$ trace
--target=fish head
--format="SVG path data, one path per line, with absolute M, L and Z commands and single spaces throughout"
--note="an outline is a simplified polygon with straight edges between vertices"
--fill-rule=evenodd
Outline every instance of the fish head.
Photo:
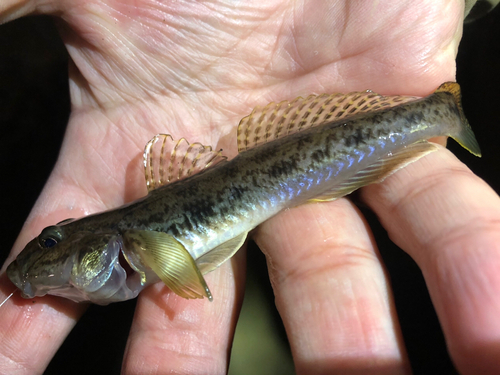
M 20 290 L 23 298 L 31 298 L 43 296 L 47 294 L 64 297 L 77 302 L 87 301 L 103 305 L 114 302 L 135 298 L 138 294 L 151 280 L 151 276 L 147 278 L 133 271 L 122 254 L 123 242 L 120 233 L 96 233 L 84 231 L 77 231 L 71 234 L 61 225 L 46 227 L 38 237 L 29 242 L 25 248 L 7 268 L 7 274 L 9 278 Z

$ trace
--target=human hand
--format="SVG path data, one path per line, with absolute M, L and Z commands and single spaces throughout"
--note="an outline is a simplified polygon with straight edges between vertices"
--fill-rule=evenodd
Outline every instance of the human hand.
M 235 155 L 235 124 L 257 104 L 318 92 L 347 92 L 369 88 L 385 94 L 427 95 L 442 82 L 454 79 L 454 58 L 461 30 L 460 2 L 429 2 L 428 7 L 401 2 L 376 6 L 368 3 L 330 4 L 329 10 L 316 4 L 276 3 L 238 9 L 215 4 L 90 2 L 74 1 L 41 6 L 38 11 L 61 13 L 61 31 L 77 69 L 70 70 L 73 111 L 59 161 L 13 249 L 13 255 L 43 228 L 63 219 L 112 208 L 146 194 L 139 157 L 146 141 L 159 131 L 224 148 Z M 408 365 L 386 278 L 370 234 L 357 210 L 345 199 L 337 202 L 304 206 L 285 212 L 257 229 L 255 239 L 268 257 L 278 307 L 288 332 L 298 373 L 331 372 L 335 370 L 390 373 L 407 371 Z M 457 238 L 474 218 L 474 234 L 467 241 L 493 241 L 491 228 L 477 226 L 498 216 L 498 198 L 450 154 L 442 150 L 405 169 L 382 184 L 364 189 L 361 196 L 379 215 L 394 239 L 420 263 L 426 277 L 458 368 L 466 372 L 468 366 L 496 366 L 494 353 L 477 359 L 477 350 L 485 354 L 486 336 L 495 325 L 482 315 L 495 316 L 493 301 L 483 294 L 494 286 L 494 246 L 479 253 L 451 250 L 465 243 Z M 216 301 L 183 301 L 160 283 L 141 293 L 124 360 L 123 372 L 225 372 L 238 308 L 242 298 L 242 256 L 206 277 Z M 34 306 L 17 298 L 3 307 L 0 331 L 5 371 L 21 366 L 25 373 L 41 372 L 85 307 L 58 298 L 44 297 Z M 481 303 L 482 310 L 463 317 L 454 310 L 468 302 Z M 458 189 L 439 175 L 453 173 L 464 188 Z M 478 255 L 486 264 L 470 263 L 465 257 Z M 469 295 L 463 286 L 466 281 L 478 295 Z M 457 272 L 468 266 L 467 280 L 453 279 L 465 276 Z M 478 326 L 466 323 L 480 318 L 485 322 Z M 452 206 L 451 199 L 458 199 L 463 204 Z M 472 347 L 464 338 L 476 338 Z M 30 2 L 17 16 L 36 3 Z M 465 193 L 475 188 L 474 198 Z M 417 193 L 406 199 L 410 189 Z M 470 275 L 478 277 L 471 285 Z

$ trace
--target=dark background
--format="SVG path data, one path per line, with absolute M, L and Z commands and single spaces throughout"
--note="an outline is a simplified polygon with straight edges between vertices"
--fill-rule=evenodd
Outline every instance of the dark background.
M 2 174 L 0 207 L 1 261 L 6 258 L 29 212 L 40 192 L 56 160 L 68 118 L 70 108 L 67 83 L 67 54 L 50 19 L 46 17 L 29 17 L 0 26 L 0 163 Z M 500 103 L 500 6 L 485 17 L 465 26 L 457 60 L 457 81 L 462 85 L 464 110 L 473 128 L 483 152 L 483 158 L 477 159 L 451 141 L 448 147 L 478 175 L 488 182 L 496 191 L 500 191 L 500 172 L 497 146 L 500 139 L 499 115 Z M 390 275 L 404 337 L 415 374 L 456 374 L 447 354 L 443 336 L 420 271 L 409 256 L 392 244 L 372 213 L 363 209 L 372 227 Z M 135 300 L 103 307 L 91 306 L 61 348 L 47 369 L 46 374 L 72 373 L 77 374 L 118 374 L 135 304 Z M 274 299 L 267 277 L 265 258 L 252 243 L 248 251 L 249 263 L 249 292 L 242 314 L 246 324 L 266 318 L 272 323 L 274 339 L 263 337 L 250 337 L 252 330 L 239 329 L 235 341 L 242 350 L 234 350 L 232 360 L 235 364 L 244 363 L 241 352 L 257 352 L 262 342 L 268 340 L 276 344 L 276 352 L 268 353 L 271 361 L 279 361 L 281 367 L 272 367 L 264 357 L 254 369 L 247 369 L 246 373 L 291 373 L 290 356 L 280 319 L 274 307 Z M 243 373 L 242 366 L 232 366 L 230 372 L 238 375 Z M 257 300 L 259 304 L 247 302 Z

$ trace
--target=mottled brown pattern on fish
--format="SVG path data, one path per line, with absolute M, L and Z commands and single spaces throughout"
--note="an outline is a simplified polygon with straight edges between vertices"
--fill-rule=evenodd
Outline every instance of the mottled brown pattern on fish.
M 195 231 L 202 234 L 212 227 L 239 220 L 252 210 L 257 209 L 261 200 L 280 190 L 286 181 L 298 181 L 308 171 L 324 169 L 335 161 L 354 152 L 367 152 L 370 146 L 376 146 L 379 140 L 390 135 L 399 139 L 410 131 L 424 133 L 427 128 L 437 128 L 436 124 L 443 123 L 451 126 L 458 121 L 459 114 L 451 94 L 443 92 L 399 106 L 353 117 L 345 121 L 333 122 L 305 130 L 263 145 L 240 154 L 231 161 L 190 177 L 182 181 L 172 183 L 152 191 L 147 198 L 117 210 L 95 216 L 90 216 L 65 226 L 66 232 L 75 232 L 84 228 L 88 231 L 124 230 L 128 228 L 145 229 L 167 232 L 175 236 L 181 236 L 187 232 Z M 437 129 L 430 136 L 443 133 Z M 415 140 L 426 138 L 420 135 Z
M 450 125 L 457 122 L 458 113 L 451 94 L 438 93 L 429 97 L 389 109 L 356 116 L 345 121 L 330 123 L 303 131 L 244 152 L 231 161 L 178 182 L 172 183 L 151 192 L 146 199 L 123 208 L 97 217 L 89 217 L 74 224 L 89 229 L 88 225 L 92 223 L 90 230 L 116 229 L 123 230 L 130 228 L 147 229 L 167 232 L 175 236 L 181 236 L 188 232 L 198 232 L 202 234 L 213 227 L 239 220 L 250 211 L 257 209 L 261 200 L 283 190 L 283 185 L 290 181 L 298 181 L 309 171 L 322 170 L 340 158 L 344 158 L 355 152 L 368 152 L 370 146 L 377 147 L 380 140 L 391 135 L 401 140 L 408 132 L 424 133 L 430 127 L 437 128 L 436 124 L 443 123 Z M 409 143 L 425 138 L 421 134 Z M 438 130 L 434 130 L 435 136 L 442 133 Z
M 221 222 L 228 222 L 239 220 L 250 210 L 255 209 L 263 198 L 280 190 L 280 186 L 287 181 L 300 179 L 306 171 L 321 170 L 337 159 L 349 155 L 355 150 L 365 152 L 379 140 L 392 134 L 396 137 L 400 137 L 412 130 L 424 131 L 428 128 L 444 122 L 450 124 L 457 122 L 458 113 L 451 94 L 438 93 L 426 98 L 395 107 L 353 117 L 346 121 L 334 122 L 308 129 L 260 146 L 240 154 L 231 161 L 190 177 L 182 181 L 172 183 L 152 191 L 145 199 L 114 211 L 97 215 L 92 215 L 64 226 L 67 234 L 81 230 L 93 232 L 106 232 L 117 229 L 124 230 L 128 228 L 147 229 L 167 232 L 175 236 L 181 236 L 187 232 L 194 231 L 203 233 L 215 225 L 220 226 Z M 55 262 L 57 255 L 54 251 L 46 263 Z

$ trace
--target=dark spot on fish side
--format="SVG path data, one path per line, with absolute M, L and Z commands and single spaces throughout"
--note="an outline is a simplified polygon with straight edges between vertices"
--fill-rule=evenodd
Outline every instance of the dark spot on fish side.
M 423 114 L 420 112 L 416 112 L 418 113 L 412 112 L 414 113 L 410 113 L 407 117 L 407 120 L 411 125 L 420 123 L 423 119 Z
M 365 141 L 364 138 L 363 131 L 361 128 L 357 128 L 355 133 L 354 138 L 356 145 L 357 146 L 359 146 L 362 142 L 364 145 Z
M 351 135 L 345 138 L 345 145 L 348 147 L 358 147 L 360 144 L 365 143 L 365 138 L 363 134 L 363 130 L 361 128 L 357 128 L 355 132 Z
M 316 162 L 318 163 L 319 162 L 324 158 L 324 154 L 322 150 L 317 150 L 311 154 L 311 159 Z
M 270 177 L 275 178 L 292 175 L 291 174 L 297 169 L 297 164 L 295 160 L 280 160 L 268 168 L 267 173 Z

